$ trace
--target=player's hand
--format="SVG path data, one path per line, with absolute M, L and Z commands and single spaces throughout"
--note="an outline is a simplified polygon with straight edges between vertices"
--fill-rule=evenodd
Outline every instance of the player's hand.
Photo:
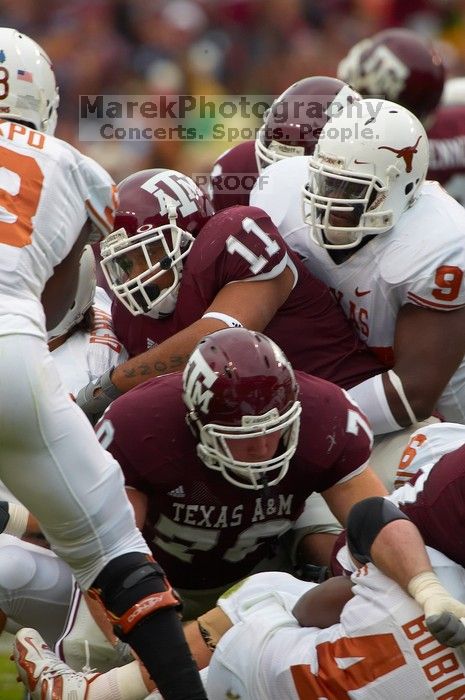
M 112 367 L 99 378 L 91 382 L 80 390 L 76 397 L 76 402 L 86 415 L 91 423 L 95 424 L 112 401 L 119 397 L 123 393 L 111 382 L 111 374 L 114 368 Z
M 456 647 L 465 643 L 465 605 L 452 597 L 440 582 L 434 572 L 424 572 L 414 577 L 408 584 L 408 591 L 423 608 L 425 616 L 425 622 L 428 629 L 439 642 L 447 646 Z

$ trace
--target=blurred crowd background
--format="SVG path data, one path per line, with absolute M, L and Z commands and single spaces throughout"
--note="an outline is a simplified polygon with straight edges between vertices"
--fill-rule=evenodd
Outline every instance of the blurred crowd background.
M 38 41 L 49 54 L 53 62 L 61 94 L 57 135 L 91 155 L 107 168 L 117 181 L 133 171 L 148 167 L 171 167 L 187 173 L 208 171 L 216 156 L 231 145 L 224 141 L 187 142 L 183 140 L 80 142 L 78 131 L 78 96 L 99 94 L 126 95 L 190 94 L 197 95 L 278 95 L 294 81 L 309 75 L 335 75 L 338 63 L 355 42 L 386 27 L 406 26 L 437 41 L 445 60 L 449 76 L 465 74 L 465 0 L 51 0 L 41 3 L 36 0 L 0 0 L 0 24 L 17 28 Z

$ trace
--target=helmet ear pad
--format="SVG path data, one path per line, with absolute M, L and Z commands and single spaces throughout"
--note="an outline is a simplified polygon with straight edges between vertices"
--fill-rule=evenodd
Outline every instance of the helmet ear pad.
M 183 399 L 187 408 L 186 420 L 198 442 L 197 454 L 207 467 L 221 473 L 228 482 L 242 488 L 256 489 L 277 483 L 284 477 L 297 446 L 301 408 L 298 399 L 298 386 L 291 366 L 279 347 L 263 334 L 242 328 L 228 328 L 210 334 L 202 339 L 190 357 L 183 374 Z M 234 446 L 243 454 L 244 441 L 265 440 L 264 458 L 244 460 L 234 456 Z

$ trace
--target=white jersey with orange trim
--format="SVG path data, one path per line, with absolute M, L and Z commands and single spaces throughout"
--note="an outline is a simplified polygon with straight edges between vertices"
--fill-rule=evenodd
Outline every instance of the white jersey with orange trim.
M 56 363 L 59 375 L 66 389 L 75 396 L 81 388 L 99 377 L 113 367 L 124 362 L 129 358 L 125 349 L 114 333 L 110 313 L 103 310 L 94 304 L 94 321 L 90 332 L 77 331 L 66 340 L 64 344 L 52 351 L 52 355 Z
M 0 336 L 19 333 L 45 337 L 44 313 L 40 301 L 42 291 L 54 268 L 67 256 L 77 239 L 86 221 L 90 216 L 102 236 L 111 231 L 115 204 L 115 189 L 109 174 L 95 162 L 64 142 L 18 124 L 2 121 L 0 125 L 0 157 L 2 165 L 0 172 Z
M 297 251 L 309 269 L 332 289 L 338 301 L 356 328 L 360 337 L 388 366 L 393 364 L 393 347 L 397 315 L 403 305 L 410 304 L 434 310 L 451 311 L 465 306 L 465 209 L 447 194 L 436 182 L 425 182 L 413 207 L 406 211 L 395 226 L 386 233 L 375 236 L 349 258 L 337 264 L 328 250 L 312 241 L 302 215 L 301 191 L 308 179 L 308 158 L 294 157 L 270 165 L 266 170 L 267 178 L 251 192 L 251 203 L 267 212 L 290 247 Z M 443 392 L 437 407 L 448 420 L 465 423 L 465 359 Z
M 0 402 L 2 408 L 0 424 L 0 477 L 10 491 L 36 516 L 51 547 L 71 568 L 81 588 L 87 590 L 110 560 L 131 552 L 148 553 L 148 547 L 134 523 L 134 512 L 126 495 L 119 465 L 107 457 L 86 417 L 65 390 L 47 345 L 44 314 L 41 299 L 46 282 L 74 247 L 89 216 L 100 232 L 97 238 L 111 230 L 117 200 L 111 176 L 93 161 L 62 141 L 17 124 L 0 121 L 0 326 Z
M 444 422 L 426 426 L 412 433 L 408 443 L 404 450 L 399 463 L 396 475 L 395 488 L 402 486 L 421 471 L 426 474 L 443 456 L 455 450 L 465 444 L 465 425 L 454 423 L 448 423 Z
M 207 685 L 209 699 L 240 698 L 244 700 L 304 700 L 330 698 L 351 698 L 355 700 L 427 700 L 435 698 L 462 698 L 465 693 L 465 654 L 463 650 L 444 647 L 433 638 L 426 627 L 420 606 L 395 583 L 370 564 L 352 576 L 354 597 L 345 605 L 339 623 L 325 629 L 300 627 L 291 612 L 298 598 L 313 584 L 298 582 L 286 574 L 259 574 L 246 580 L 245 584 L 217 602 L 236 624 L 220 639 L 210 664 Z M 465 600 L 465 571 L 435 550 L 428 549 L 434 569 L 443 584 L 461 600 Z

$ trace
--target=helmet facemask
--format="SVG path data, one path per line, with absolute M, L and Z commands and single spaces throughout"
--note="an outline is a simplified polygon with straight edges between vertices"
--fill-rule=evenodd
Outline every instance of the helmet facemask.
M 261 416 L 243 416 L 241 426 L 229 426 L 212 423 L 204 425 L 196 418 L 195 411 L 188 413 L 188 422 L 195 425 L 199 440 L 197 451 L 199 457 L 207 467 L 221 473 L 228 482 L 238 487 L 256 491 L 266 486 L 272 486 L 282 480 L 288 470 L 290 461 L 296 451 L 299 435 L 301 406 L 299 401 L 295 401 L 287 411 L 281 415 L 276 407 Z M 228 441 L 237 441 L 266 435 L 270 436 L 279 433 L 280 440 L 275 455 L 263 461 L 254 462 L 237 460 L 233 456 Z
M 268 165 L 295 155 L 305 155 L 305 150 L 304 146 L 287 145 L 273 139 L 267 147 L 265 140 L 266 130 L 266 126 L 264 123 L 259 130 L 255 142 L 255 156 L 259 175 Z
M 358 246 L 365 236 L 384 232 L 393 227 L 393 210 L 383 207 L 388 189 L 375 175 L 364 174 L 335 167 L 318 158 L 309 157 L 309 181 L 302 190 L 303 200 L 303 219 L 310 227 L 310 236 L 317 244 L 328 249 L 350 249 Z

